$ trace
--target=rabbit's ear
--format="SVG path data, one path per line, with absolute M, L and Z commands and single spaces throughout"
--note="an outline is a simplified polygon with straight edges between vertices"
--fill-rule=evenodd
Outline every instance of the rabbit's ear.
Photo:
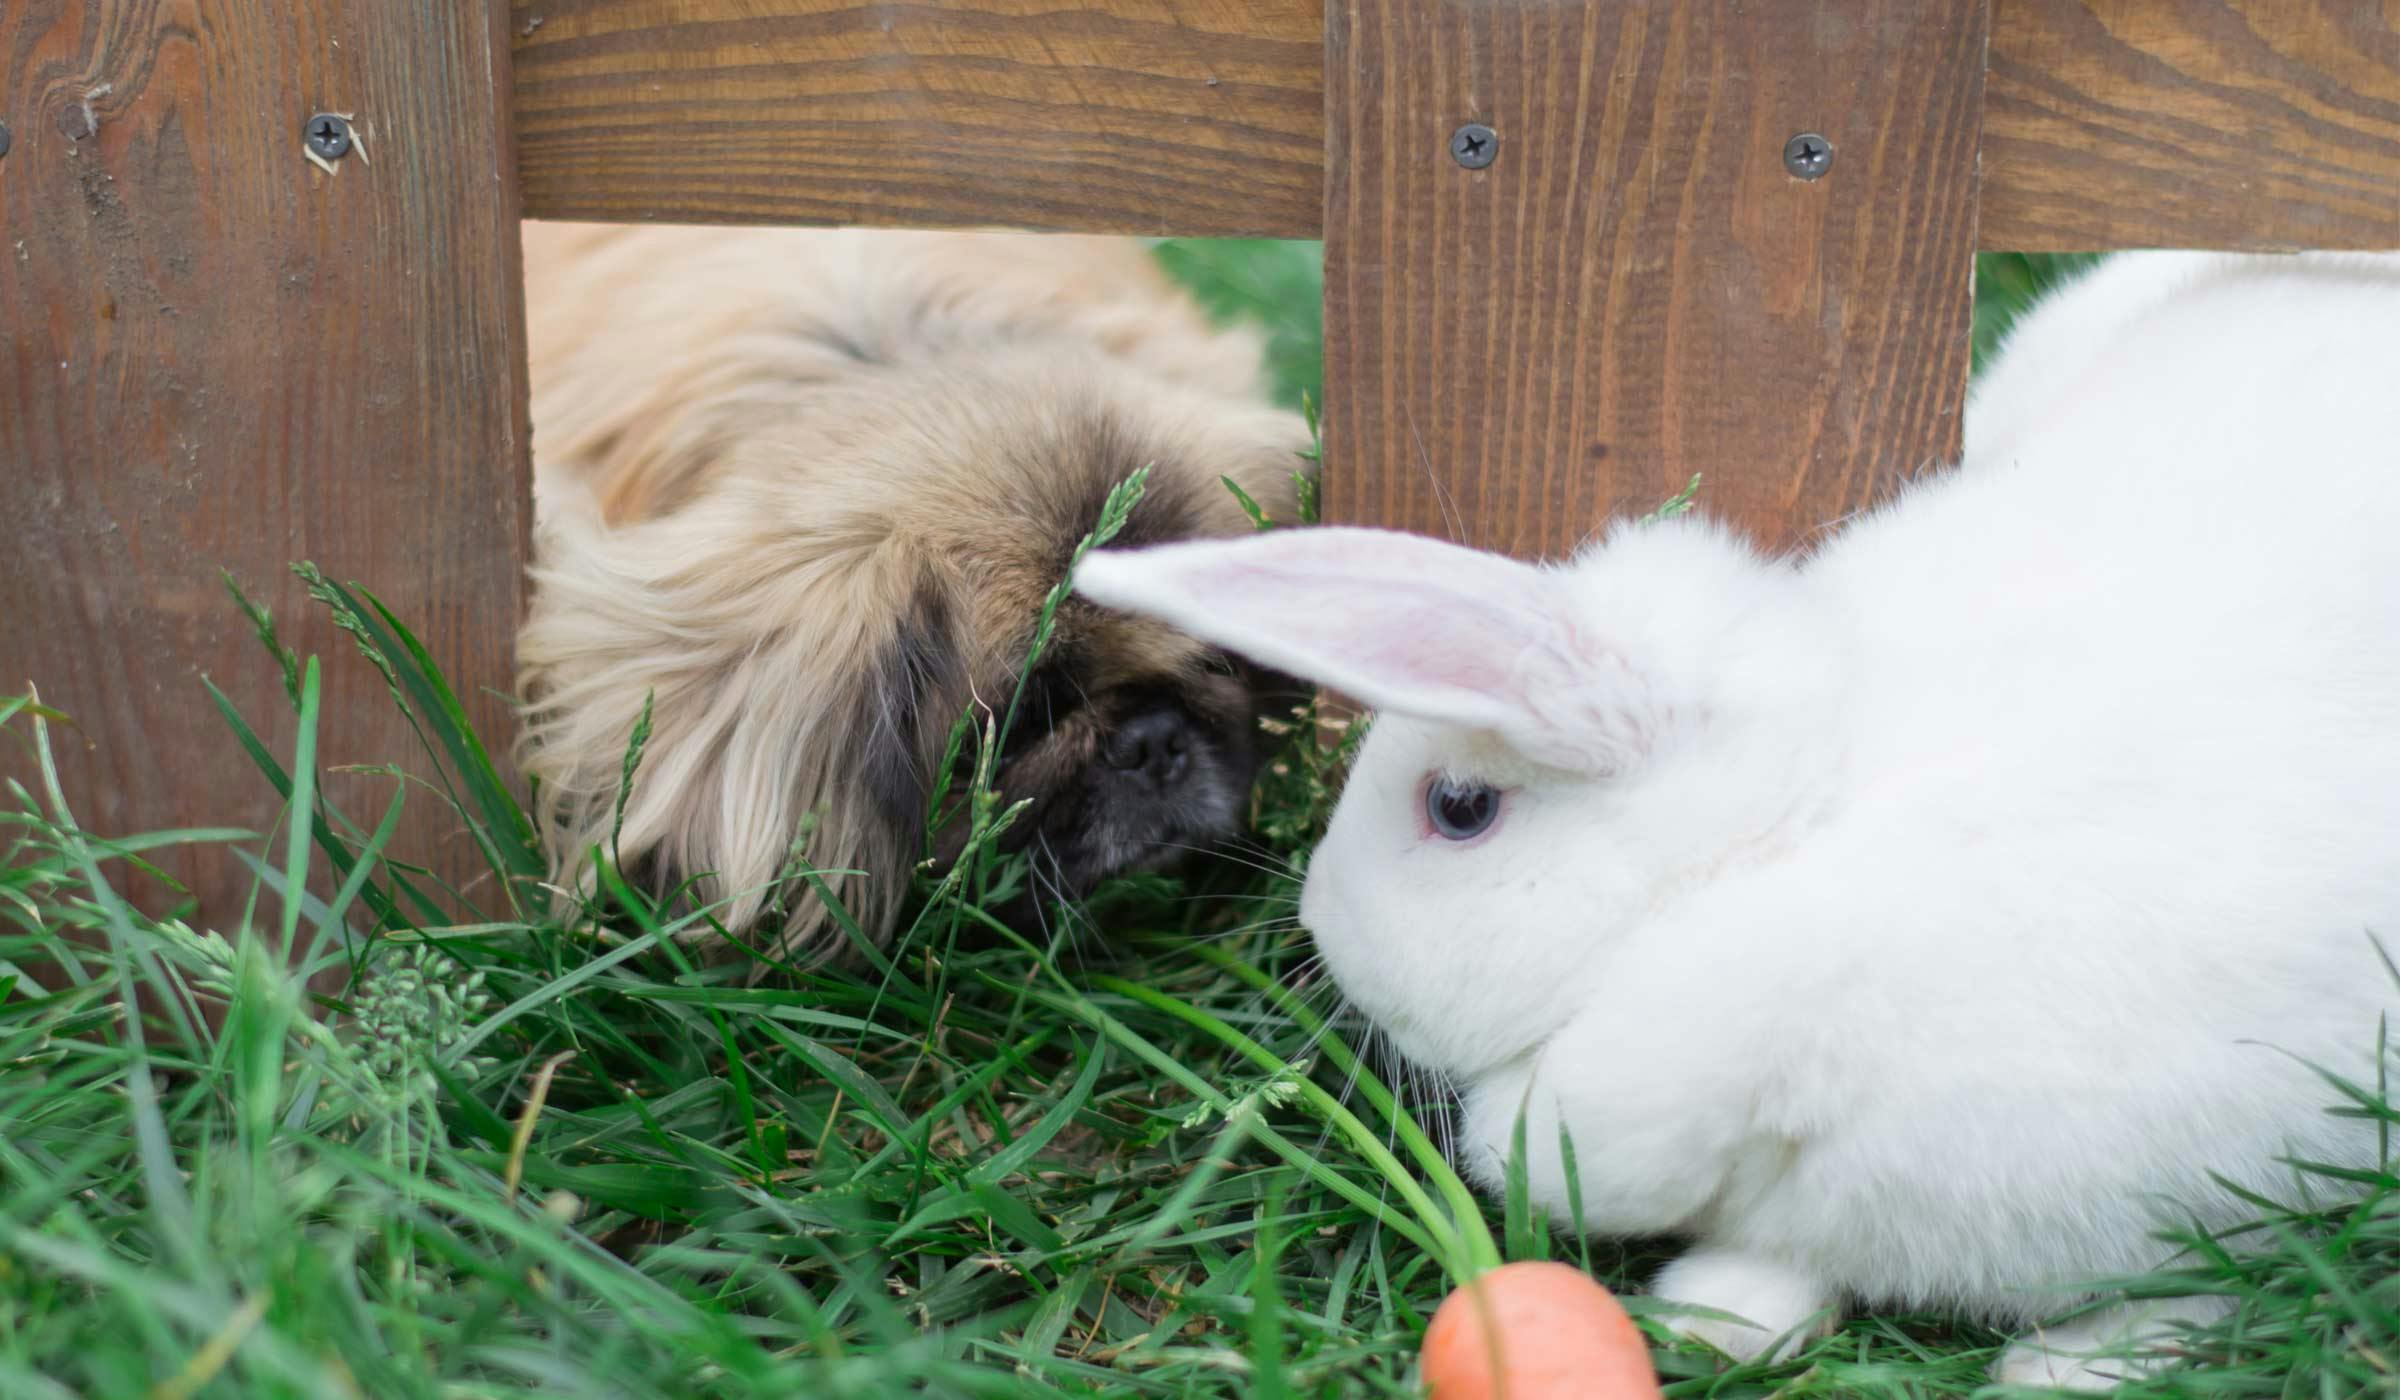
M 1555 766 L 1591 770 L 1614 765 L 1616 745 L 1600 732 L 1574 733 L 1589 714 L 1593 680 L 1553 576 L 1527 564 L 1414 535 L 1361 529 L 1312 528 L 1087 556 L 1076 575 L 1077 591 L 1105 606 L 1148 614 L 1255 662 L 1318 682 L 1379 710 L 1496 732 L 1528 756 Z

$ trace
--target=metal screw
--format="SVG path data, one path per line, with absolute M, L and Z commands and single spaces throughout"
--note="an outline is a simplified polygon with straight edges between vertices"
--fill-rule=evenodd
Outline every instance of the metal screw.
M 4 157 L 9 151 L 11 144 L 11 136 L 8 128 L 5 123 L 0 123 L 0 157 Z
M 1802 180 L 1811 181 L 1818 179 L 1829 169 L 1833 156 L 1833 147 L 1824 136 L 1810 131 L 1790 137 L 1783 150 L 1783 163 L 1790 174 Z
M 1481 169 L 1492 165 L 1497 155 L 1497 135 L 1489 126 L 1479 123 L 1468 123 L 1457 128 L 1450 140 L 1450 153 L 1459 165 L 1468 169 Z
M 326 160 L 339 160 L 351 150 L 352 138 L 349 123 L 341 116 L 329 113 L 320 113 L 310 119 L 305 128 L 305 138 L 310 149 Z

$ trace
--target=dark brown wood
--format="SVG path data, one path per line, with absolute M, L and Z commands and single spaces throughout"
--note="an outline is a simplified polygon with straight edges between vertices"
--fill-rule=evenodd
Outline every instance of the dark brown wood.
M 538 217 L 1025 227 L 1150 233 L 1318 236 L 1322 225 L 1322 0 L 945 0 L 906 6 L 820 0 L 514 0 L 517 110 L 528 212 Z M 2400 16 L 2386 0 L 1992 0 L 1981 246 L 2025 251 L 2114 246 L 2400 248 Z
M 2400 6 L 2385 0 L 2088 0 L 2076 4 L 1998 0 L 1988 83 L 1981 238 L 1985 247 L 2030 251 L 2135 247 L 2320 248 L 2400 247 Z
M 945 0 L 900 6 L 857 0 L 515 0 L 517 118 L 527 211 L 531 217 L 935 226 L 987 225 L 1158 234 L 1289 234 L 1314 228 L 1322 198 L 1321 17 L 1313 4 L 1281 0 Z
M 1955 454 L 1969 351 L 1975 148 L 1986 25 L 1981 0 L 1755 0 L 1739 10 L 1705 1 L 1501 7 L 1481 0 L 1336 0 L 1328 30 L 1326 502 L 1333 517 L 1442 534 L 1521 554 L 1559 554 L 1587 538 L 1615 508 L 1647 508 L 1705 472 L 1705 503 L 1783 544 L 1863 503 L 1895 474 Z M 1796 132 L 1822 132 L 1836 150 L 1830 172 L 1812 184 L 1786 173 L 1781 150 Z M 1497 129 L 1499 158 L 1488 170 L 1462 170 L 1446 147 L 1454 127 L 1472 120 Z
M 200 677 L 212 676 L 287 759 L 294 721 L 276 671 L 217 580 L 223 566 L 272 607 L 288 641 L 325 659 L 324 761 L 427 763 L 372 672 L 286 573 L 296 558 L 368 584 L 419 631 L 497 743 L 505 743 L 511 650 L 529 514 L 514 170 L 505 129 L 508 55 L 502 17 L 478 2 L 11 0 L 0 11 L 0 113 L 14 139 L 0 166 L 0 512 L 13 536 L 0 557 L 0 689 L 33 684 L 82 728 L 58 734 L 69 796 L 86 827 L 110 835 L 182 824 L 268 823 L 279 804 L 207 701 Z M 228 853 L 174 856 L 175 872 L 199 882 L 207 918 L 230 926 L 250 881 Z M 407 850 L 457 872 L 476 868 L 425 791 L 411 792 Z M 303 123 L 320 109 L 353 114 L 359 147 L 329 173 L 303 155 Z M 327 785 L 364 824 L 382 816 L 391 780 L 330 775 Z M 24 778 L 25 757 L 11 744 L 0 765 Z

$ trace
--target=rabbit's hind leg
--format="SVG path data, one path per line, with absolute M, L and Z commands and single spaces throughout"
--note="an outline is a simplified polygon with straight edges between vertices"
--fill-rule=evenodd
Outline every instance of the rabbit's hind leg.
M 1660 1272 L 1651 1290 L 1658 1299 L 1731 1317 L 1679 1314 L 1666 1319 L 1668 1327 L 1680 1335 L 1700 1340 L 1737 1360 L 1788 1358 L 1811 1338 L 1828 1330 L 1839 1317 L 1832 1291 L 1800 1269 L 1762 1256 L 1731 1250 L 1700 1248 L 1681 1256 Z
M 2007 1348 L 1993 1369 L 1993 1379 L 2002 1383 L 2091 1392 L 2108 1391 L 2127 1380 L 2154 1372 L 2174 1360 L 2165 1348 L 2185 1327 L 2204 1324 L 2224 1315 L 2231 1306 L 2225 1299 L 2196 1296 L 2172 1299 L 2142 1300 L 2101 1307 L 2053 1327 L 2037 1329 Z

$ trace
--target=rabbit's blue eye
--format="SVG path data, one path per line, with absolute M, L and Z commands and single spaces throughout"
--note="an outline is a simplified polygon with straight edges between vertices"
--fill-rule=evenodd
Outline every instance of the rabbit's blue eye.
M 1478 836 L 1492 826 L 1500 811 L 1501 801 L 1499 792 L 1488 785 L 1458 782 L 1449 778 L 1437 776 L 1429 783 L 1426 793 L 1426 813 L 1433 832 L 1450 841 L 1465 841 Z

